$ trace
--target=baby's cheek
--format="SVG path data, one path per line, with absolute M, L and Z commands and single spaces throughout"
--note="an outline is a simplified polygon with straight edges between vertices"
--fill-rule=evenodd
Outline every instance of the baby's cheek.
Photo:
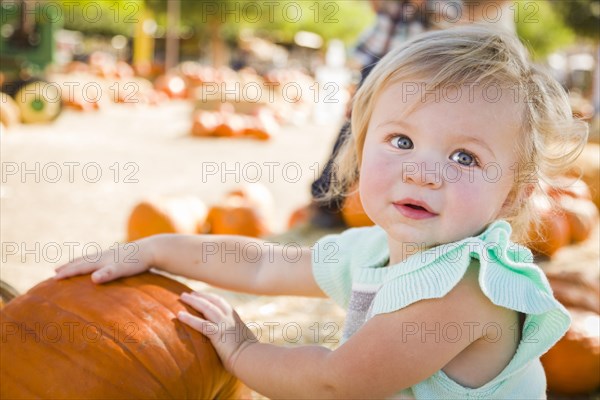
M 452 204 L 452 208 L 460 214 L 463 215 L 471 213 L 475 210 L 477 210 L 472 207 L 481 205 L 482 197 L 485 193 L 476 186 L 471 184 L 458 183 L 453 186 L 453 195 L 449 196 Z
M 386 186 L 384 181 L 381 177 L 376 174 L 366 174 L 360 176 L 360 191 L 361 201 L 363 204 L 363 206 L 367 212 L 371 209 L 376 205 L 377 201 L 383 199 L 385 191 Z
M 391 176 L 391 170 L 389 163 L 385 161 L 382 157 L 374 157 L 366 157 L 363 161 L 360 172 L 361 187 L 365 189 L 374 190 L 376 191 L 384 188 L 393 180 Z
M 486 176 L 485 172 L 474 179 L 474 183 L 461 182 L 456 189 L 463 195 L 455 196 L 454 199 L 461 198 L 463 201 L 455 201 L 454 205 L 458 214 L 482 224 L 486 224 L 495 219 L 512 186 L 512 181 L 510 177 L 502 174 L 501 172 L 489 172 Z
M 370 160 L 362 165 L 360 176 L 360 193 L 363 206 L 368 215 L 372 212 L 375 212 L 388 197 L 388 194 L 393 186 L 393 177 L 391 176 L 390 169 L 385 167 L 382 163 L 374 160 Z

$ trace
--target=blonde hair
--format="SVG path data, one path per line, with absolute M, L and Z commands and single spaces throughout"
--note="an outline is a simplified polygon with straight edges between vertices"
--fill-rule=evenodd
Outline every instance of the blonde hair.
M 501 217 L 511 223 L 514 232 L 513 240 L 522 240 L 529 226 L 539 227 L 539 218 L 531 204 L 532 195 L 543 193 L 540 180 L 554 186 L 554 179 L 561 173 L 579 156 L 587 139 L 587 124 L 573 119 L 567 95 L 559 83 L 541 68 L 530 63 L 527 50 L 514 35 L 473 25 L 425 33 L 416 37 L 386 55 L 373 70 L 355 95 L 352 111 L 351 134 L 335 155 L 332 181 L 328 191 L 319 198 L 328 200 L 349 194 L 348 190 L 358 183 L 361 155 L 374 105 L 379 95 L 390 84 L 417 80 L 425 85 L 425 90 L 429 91 L 465 85 L 493 85 L 516 90 L 523 105 L 521 141 L 517 147 L 519 166 L 516 170 L 515 183 L 509 195 L 509 211 Z M 526 193 L 529 182 L 534 184 L 533 193 Z

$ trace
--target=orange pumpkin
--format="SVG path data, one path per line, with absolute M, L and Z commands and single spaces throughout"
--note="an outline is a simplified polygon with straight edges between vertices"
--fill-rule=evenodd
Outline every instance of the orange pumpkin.
M 225 197 L 238 196 L 243 198 L 246 203 L 256 210 L 258 214 L 270 224 L 274 207 L 274 200 L 268 188 L 260 183 L 252 183 L 243 185 L 237 189 L 229 192 Z
M 222 121 L 214 130 L 213 135 L 219 137 L 239 137 L 243 136 L 246 123 L 244 119 L 241 115 L 236 114 L 232 114 L 222 113 Z
M 272 196 L 268 189 L 263 185 L 259 183 L 245 184 L 239 188 L 228 193 L 225 198 L 222 204 L 211 208 L 208 214 L 207 223 L 209 225 L 211 234 L 228 234 L 241 235 L 255 237 L 262 237 L 271 233 L 272 219 L 272 214 L 274 203 Z
M 531 229 L 528 234 L 527 245 L 534 253 L 550 256 L 554 254 L 560 248 L 570 243 L 570 230 L 567 219 L 562 211 L 553 209 L 549 200 L 542 195 L 538 195 L 531 199 L 534 206 L 538 211 L 541 217 L 541 224 L 538 231 Z
M 278 126 L 271 112 L 261 111 L 255 115 L 245 115 L 236 113 L 231 103 L 219 103 L 218 110 L 216 111 L 199 110 L 194 113 L 191 132 L 192 136 L 207 137 L 225 137 L 248 138 L 262 140 L 266 140 L 270 139 L 273 133 L 277 130 Z
M 193 119 L 192 128 L 191 132 L 192 136 L 205 137 L 212 136 L 218 126 L 222 124 L 222 115 L 218 112 L 199 111 L 194 114 Z
M 600 144 L 594 143 L 587 143 L 582 153 L 575 162 L 572 169 L 569 171 L 569 175 L 576 177 L 581 176 L 581 180 L 589 186 L 591 192 L 591 196 L 596 207 L 600 209 Z
M 597 270 L 589 269 L 550 271 L 546 273 L 556 299 L 568 309 L 573 319 L 573 323 L 565 337 L 561 340 L 541 358 L 543 364 L 546 371 L 548 386 L 551 391 L 561 394 L 570 395 L 589 393 L 600 387 L 600 349 L 599 342 L 600 284 Z
M 288 229 L 292 229 L 302 224 L 309 222 L 311 214 L 309 209 L 310 208 L 306 206 L 298 209 L 293 212 L 290 216 L 288 222 Z
M 72 61 L 68 63 L 67 63 L 64 68 L 64 73 L 69 74 L 84 73 L 88 73 L 90 68 L 91 67 L 87 64 L 83 62 L 79 61 Z
M 68 107 L 78 111 L 88 112 L 91 111 L 99 110 L 101 105 L 99 101 L 95 98 L 86 98 L 82 92 L 74 91 L 73 93 L 69 93 L 63 90 L 63 95 L 62 99 L 64 107 Z
M 185 99 L 188 95 L 188 91 L 186 83 L 182 77 L 169 73 L 168 74 L 162 75 L 157 78 L 154 83 L 154 88 L 158 91 L 166 93 L 171 99 Z
M 557 300 L 566 307 L 571 307 L 586 310 L 600 314 L 600 283 L 597 269 L 585 269 L 581 270 L 552 272 L 554 271 L 547 271 L 546 273 L 554 295 Z
M 578 395 L 591 393 L 600 388 L 600 315 L 594 312 L 573 308 L 569 309 L 573 321 L 571 327 L 563 338 L 545 354 L 540 358 L 546 373 L 549 391 L 563 395 Z
M 549 197 L 548 199 L 543 195 L 538 195 L 532 198 L 533 205 L 541 215 L 542 223 L 539 233 L 530 228 L 527 245 L 534 253 L 551 256 L 561 247 L 586 240 L 598 222 L 599 216 L 598 210 L 592 202 L 590 190 L 585 182 L 564 177 L 560 181 L 560 187 L 544 188 Z M 553 208 L 550 199 L 556 202 L 559 207 Z
M 265 127 L 258 118 L 250 116 L 244 116 L 244 128 L 242 132 L 242 136 L 244 137 L 261 140 L 267 140 L 271 138 L 271 135 Z
M 373 221 L 367 216 L 363 208 L 358 189 L 358 183 L 351 188 L 350 193 L 351 193 L 344 201 L 342 209 L 341 208 L 342 218 L 348 227 L 361 227 L 374 225 Z
M 571 242 L 576 243 L 584 241 L 589 237 L 599 218 L 599 213 L 597 208 L 590 200 L 566 196 L 562 196 L 559 202 L 561 208 L 564 210 L 567 221 L 570 228 Z
M 134 77 L 135 73 L 133 67 L 128 64 L 127 62 L 121 61 L 117 61 L 116 64 L 116 72 L 115 74 L 117 79 L 126 79 Z
M 256 207 L 244 197 L 236 195 L 230 195 L 221 205 L 215 206 L 210 209 L 207 219 L 211 234 L 223 234 L 240 235 L 254 237 L 263 237 L 271 233 L 267 222 Z
M 279 127 L 274 113 L 271 109 L 264 107 L 260 107 L 255 109 L 252 116 L 248 116 L 248 121 L 246 129 L 244 132 L 244 136 L 261 140 L 268 140 L 278 131 Z
M 239 398 L 243 389 L 238 380 L 225 370 L 210 342 L 198 332 L 177 320 L 176 315 L 181 309 L 198 314 L 179 300 L 179 294 L 190 289 L 178 282 L 158 274 L 146 273 L 99 285 L 92 283 L 89 274 L 58 281 L 50 279 L 39 284 L 23 295 L 14 299 L 0 311 L 2 321 L 0 363 L 0 398 L 93 398 L 97 399 L 168 398 L 188 399 Z
M 128 241 L 132 241 L 149 236 L 162 233 L 177 233 L 188 234 L 201 233 L 207 231 L 205 226 L 207 214 L 207 208 L 202 201 L 192 196 L 182 196 L 180 197 L 168 197 L 156 198 L 143 201 L 134 208 L 129 218 L 127 232 L 128 230 Z
M 89 59 L 89 71 L 99 77 L 104 78 L 113 78 L 116 74 L 116 61 L 113 56 L 107 53 L 101 51 L 97 51 L 90 54 Z

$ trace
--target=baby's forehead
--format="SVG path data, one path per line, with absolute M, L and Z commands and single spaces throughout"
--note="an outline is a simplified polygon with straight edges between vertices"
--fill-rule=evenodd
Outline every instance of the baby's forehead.
M 460 107 L 472 107 L 473 112 L 488 110 L 496 114 L 521 118 L 526 105 L 523 89 L 516 85 L 502 84 L 495 82 L 483 82 L 449 83 L 441 85 L 435 85 L 430 82 L 422 80 L 402 80 L 386 84 L 375 98 L 376 111 L 382 104 L 393 105 L 399 117 L 410 114 L 426 106 L 441 104 Z
M 523 128 L 524 103 L 508 88 L 479 85 L 460 85 L 440 86 L 433 88 L 419 82 L 411 82 L 403 81 L 389 86 L 377 97 L 369 125 L 370 130 L 387 125 L 402 124 L 407 127 L 406 133 L 432 132 L 444 133 L 443 137 L 453 137 L 461 134 L 493 140 L 511 141 L 519 136 Z
M 483 98 L 486 102 L 495 103 L 503 99 L 509 99 L 516 103 L 524 103 L 526 96 L 526 88 L 518 83 L 506 83 L 495 81 L 482 81 L 468 82 L 455 81 L 438 83 L 430 79 L 416 79 L 403 79 L 391 80 L 382 86 L 379 92 L 386 92 L 393 91 L 395 95 L 400 95 L 403 100 L 412 100 L 415 96 L 423 101 L 431 99 L 442 101 L 457 102 L 463 100 L 467 100 L 473 102 L 477 98 Z

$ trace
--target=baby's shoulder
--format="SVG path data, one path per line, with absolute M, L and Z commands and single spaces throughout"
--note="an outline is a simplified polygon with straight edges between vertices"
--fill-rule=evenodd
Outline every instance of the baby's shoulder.
M 474 323 L 501 325 L 502 327 L 515 323 L 515 318 L 519 315 L 517 311 L 495 304 L 484 292 L 481 286 L 480 271 L 480 266 L 478 260 L 472 260 L 462 278 L 451 291 L 444 296 L 445 300 L 456 304 L 460 304 L 464 307 L 469 309 L 474 318 Z

